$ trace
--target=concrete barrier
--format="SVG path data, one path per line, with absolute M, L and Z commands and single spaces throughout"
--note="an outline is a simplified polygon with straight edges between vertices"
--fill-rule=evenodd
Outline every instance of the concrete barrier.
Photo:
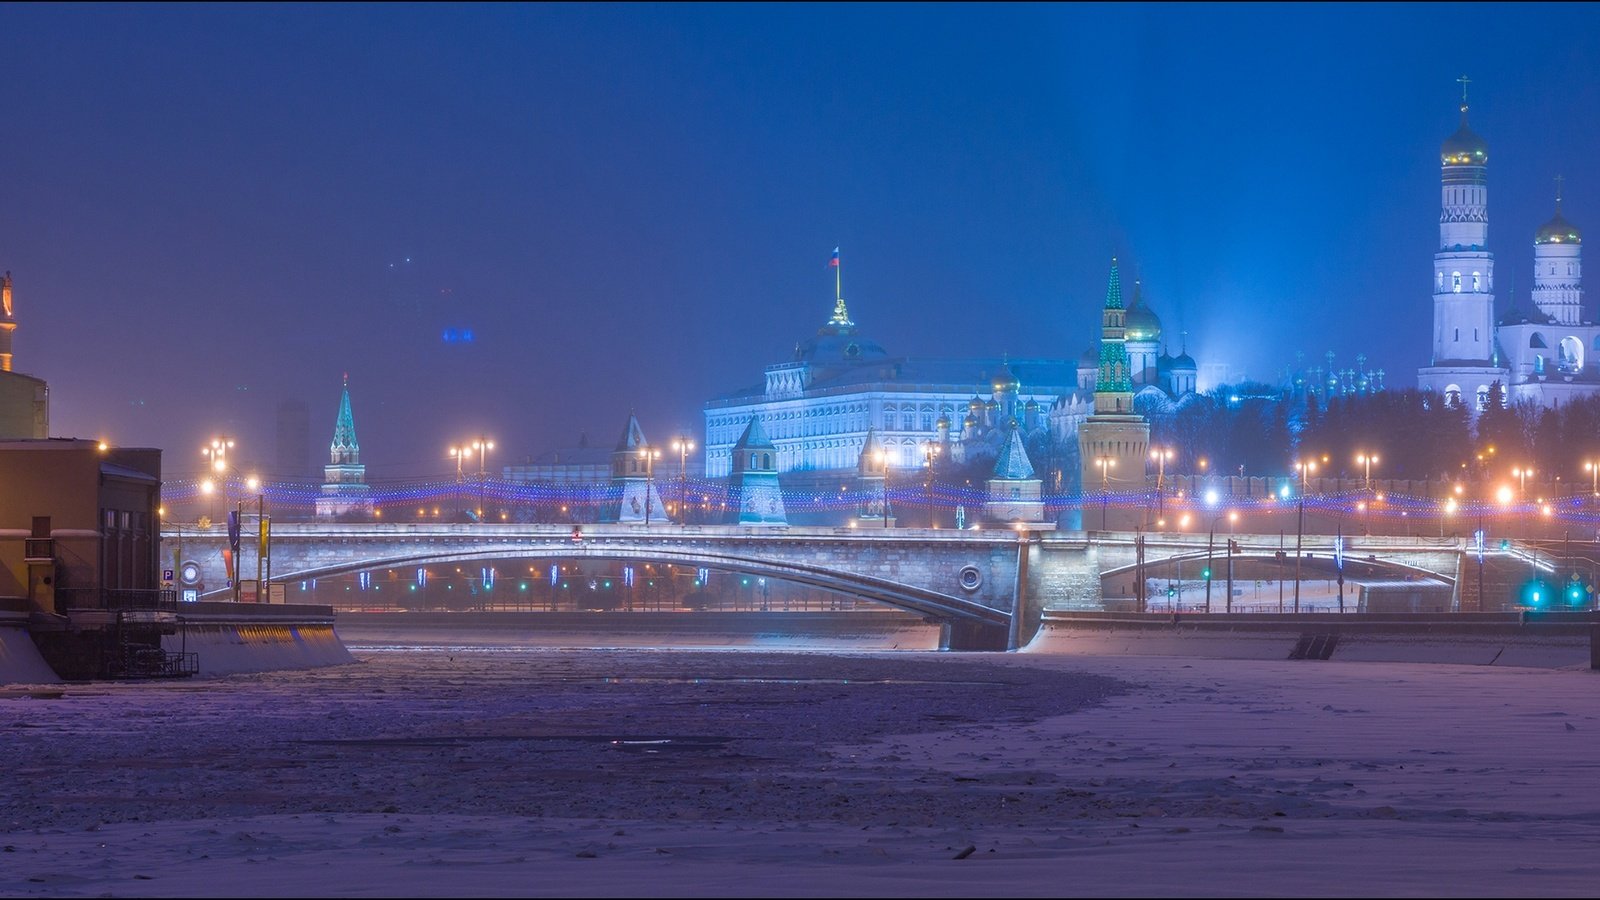
M 1121 614 L 1045 611 L 1040 632 L 1025 651 L 1043 653 L 1255 659 L 1293 659 L 1437 663 L 1555 668 L 1599 665 L 1600 616 L 1592 613 L 1374 614 L 1253 615 L 1249 614 Z

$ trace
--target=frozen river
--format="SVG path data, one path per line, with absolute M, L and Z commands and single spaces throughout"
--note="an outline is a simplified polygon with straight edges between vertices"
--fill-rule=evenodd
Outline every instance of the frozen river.
M 8 769 L 0 783 L 0 892 L 9 895 L 803 895 L 1320 894 L 1593 895 L 1600 873 L 1600 672 L 1448 666 L 917 653 L 840 654 L 356 647 L 357 665 L 204 681 L 0 689 L 0 739 Z

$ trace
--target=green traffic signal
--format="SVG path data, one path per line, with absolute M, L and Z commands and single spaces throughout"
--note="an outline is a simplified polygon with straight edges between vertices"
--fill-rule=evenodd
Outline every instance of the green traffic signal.
M 1207 580 L 1211 580 L 1212 574 L 1210 567 L 1203 569 L 1203 578 Z

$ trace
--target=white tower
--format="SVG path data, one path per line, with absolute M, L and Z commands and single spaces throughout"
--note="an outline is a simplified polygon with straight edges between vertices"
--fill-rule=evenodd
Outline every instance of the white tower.
M 1560 177 L 1558 179 L 1555 216 L 1536 232 L 1535 244 L 1533 301 L 1538 309 L 1562 325 L 1578 325 L 1581 320 L 1581 231 L 1565 220 L 1561 213 Z
M 1418 371 L 1420 387 L 1441 393 L 1451 402 L 1471 401 L 1476 410 L 1486 401 L 1489 383 L 1505 379 L 1494 344 L 1493 257 L 1487 246 L 1487 145 L 1468 127 L 1466 89 L 1468 80 L 1464 75 L 1460 127 L 1441 145 L 1442 185 L 1439 250 L 1435 253 L 1434 310 L 1434 334 L 1431 366 Z

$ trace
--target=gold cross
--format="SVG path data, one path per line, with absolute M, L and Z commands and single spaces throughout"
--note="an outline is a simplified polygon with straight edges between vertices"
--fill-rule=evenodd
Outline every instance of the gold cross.
M 1462 85 L 1462 102 L 1464 106 L 1467 102 L 1467 90 L 1470 80 L 1465 74 L 1456 80 Z

